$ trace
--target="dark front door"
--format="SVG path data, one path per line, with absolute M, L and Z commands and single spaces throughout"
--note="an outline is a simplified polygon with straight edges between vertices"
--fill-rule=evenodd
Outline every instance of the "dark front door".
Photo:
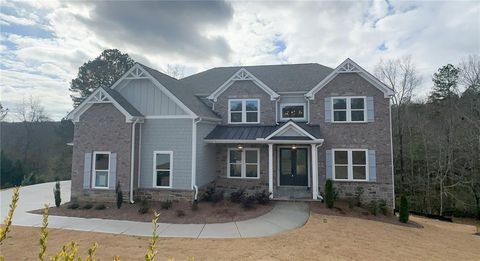
M 280 163 L 280 186 L 308 186 L 308 148 L 298 148 L 294 149 L 288 148 L 280 148 L 280 153 L 279 157 Z

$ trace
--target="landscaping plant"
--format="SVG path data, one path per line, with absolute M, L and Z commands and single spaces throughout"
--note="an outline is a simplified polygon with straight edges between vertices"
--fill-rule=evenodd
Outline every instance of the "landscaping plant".
M 355 193 L 355 203 L 357 207 L 361 207 L 362 205 L 362 196 L 364 192 L 364 191 L 363 187 L 357 187 Z
M 74 202 L 70 203 L 67 207 L 69 209 L 77 209 L 81 206 L 76 202 Z
M 330 179 L 329 178 L 326 182 L 325 187 L 325 201 L 327 208 L 333 208 L 334 204 L 334 196 L 333 185 L 333 181 Z
M 218 190 L 216 191 L 211 196 L 211 202 L 216 203 L 217 203 L 223 200 L 224 198 L 224 191 L 222 190 Z
M 230 194 L 230 201 L 234 203 L 240 203 L 245 195 L 245 189 L 241 188 L 231 193 Z
M 92 208 L 93 206 L 93 204 L 91 203 L 86 203 L 82 208 L 82 209 L 86 209 L 87 210 Z
M 242 206 L 243 208 L 248 210 L 253 208 L 255 204 L 255 200 L 256 200 L 254 195 L 247 195 L 249 196 L 245 196 L 242 200 Z
M 205 191 L 203 195 L 203 198 L 202 199 L 206 201 L 212 201 L 212 197 L 214 193 L 215 195 L 216 189 L 216 187 L 214 186 L 208 186 Z
M 172 208 L 173 204 L 172 201 L 168 200 L 166 201 L 161 202 L 161 209 L 163 209 L 167 210 L 171 208 Z
M 116 204 L 118 209 L 120 209 L 122 205 L 123 201 L 123 191 L 122 193 L 120 182 L 117 182 L 116 189 Z
M 379 200 L 378 204 L 378 208 L 379 212 L 383 214 L 383 215 L 387 215 L 388 211 L 388 208 L 385 200 L 384 199 L 380 199 L 382 200 Z
M 407 199 L 405 195 L 402 195 L 401 198 L 400 202 L 399 217 L 399 221 L 405 223 L 407 223 L 409 219 L 409 204 Z
M 378 213 L 378 207 L 377 202 L 376 200 L 372 200 L 368 205 L 368 209 L 370 213 L 371 214 L 376 216 Z
M 0 245 L 1 245 L 7 234 L 10 230 L 10 228 L 15 210 L 16 209 L 19 198 L 19 191 L 20 187 L 14 187 L 11 202 L 9 208 L 9 210 L 4 220 L 3 221 L 2 227 L 0 227 Z M 1 256 L 0 256 L 1 259 L 3 257 Z
M 150 209 L 150 205 L 148 201 L 147 200 L 143 200 L 140 202 L 140 206 L 138 211 L 140 214 L 144 214 L 148 213 Z
M 270 193 L 267 193 L 266 190 L 261 191 L 263 192 L 257 192 L 255 195 L 256 200 L 259 204 L 264 205 L 268 204 L 270 200 Z
M 98 210 L 102 210 L 106 209 L 106 206 L 104 204 L 100 204 L 94 207 L 96 208 L 94 209 Z
M 53 190 L 54 194 L 55 203 L 56 207 L 60 207 L 61 201 L 61 194 L 60 183 L 61 182 L 57 181 Z

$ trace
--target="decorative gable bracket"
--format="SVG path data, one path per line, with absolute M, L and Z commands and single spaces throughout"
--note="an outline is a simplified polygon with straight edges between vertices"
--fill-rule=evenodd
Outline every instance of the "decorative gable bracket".
M 217 100 L 218 96 L 226 90 L 236 81 L 244 81 L 248 80 L 252 81 L 260 88 L 270 95 L 270 99 L 273 101 L 278 99 L 281 96 L 278 94 L 261 81 L 256 77 L 245 69 L 246 68 L 242 68 L 239 70 L 231 77 L 212 93 L 207 97 L 209 100 L 213 100 L 215 103 Z
M 143 69 L 138 67 L 139 66 L 135 66 L 126 74 L 124 79 L 130 80 L 137 79 L 149 79 L 149 77 Z

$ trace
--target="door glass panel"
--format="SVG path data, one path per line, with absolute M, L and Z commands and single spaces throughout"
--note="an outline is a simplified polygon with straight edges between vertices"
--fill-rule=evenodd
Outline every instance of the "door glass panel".
M 297 175 L 302 175 L 306 176 L 308 172 L 308 167 L 307 162 L 308 164 L 307 157 L 307 149 L 297 149 L 296 152 L 297 156 L 296 154 L 296 169 Z
M 280 152 L 280 167 L 281 175 L 291 175 L 292 169 L 292 163 L 291 159 L 292 155 L 291 150 L 285 149 L 281 149 Z

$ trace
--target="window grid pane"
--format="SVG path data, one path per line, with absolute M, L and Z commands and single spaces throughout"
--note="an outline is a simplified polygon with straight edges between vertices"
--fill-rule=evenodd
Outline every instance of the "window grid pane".
M 98 170 L 108 170 L 109 168 L 109 154 L 105 153 L 99 153 L 95 154 L 95 169 Z
M 95 173 L 95 187 L 108 187 L 108 171 L 97 170 Z
M 305 107 L 302 105 L 291 105 L 289 106 L 284 106 L 282 109 L 282 117 L 285 118 L 304 118 L 304 111 Z

